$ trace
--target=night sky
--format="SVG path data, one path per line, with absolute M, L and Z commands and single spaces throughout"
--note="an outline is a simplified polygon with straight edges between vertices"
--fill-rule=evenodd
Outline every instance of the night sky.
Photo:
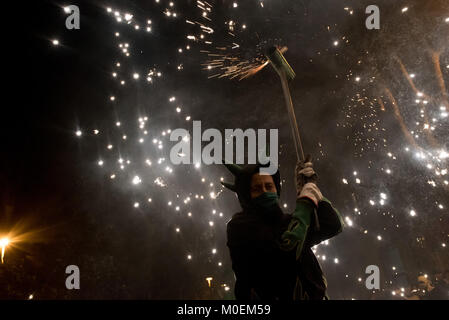
M 380 9 L 380 30 L 365 29 L 365 9 L 373 1 L 291 0 L 209 1 L 211 12 L 197 7 L 197 1 L 108 1 L 21 1 L 4 10 L 3 33 L 3 74 L 2 137 L 0 183 L 0 237 L 10 237 L 0 269 L 1 298 L 37 299 L 233 299 L 234 278 L 226 245 L 226 223 L 240 208 L 235 194 L 222 188 L 219 180 L 232 181 L 232 177 L 222 165 L 171 165 L 169 131 L 178 128 L 192 129 L 192 120 L 201 120 L 203 128 L 252 128 L 279 129 L 279 159 L 282 182 L 281 204 L 286 212 L 292 212 L 296 193 L 293 184 L 293 172 L 296 159 L 279 79 L 270 65 L 246 79 L 230 78 L 222 69 L 211 67 L 216 57 L 233 57 L 237 63 L 256 64 L 263 60 L 264 49 L 272 45 L 288 47 L 285 57 L 297 74 L 290 87 L 305 150 L 313 156 L 321 191 L 338 208 L 346 223 L 343 233 L 314 249 L 328 280 L 330 299 L 400 299 L 401 292 L 411 296 L 419 273 L 427 274 L 433 281 L 448 281 L 449 246 L 449 153 L 449 3 L 444 0 L 375 1 Z M 366 266 L 378 265 L 381 272 L 381 289 L 373 292 L 364 288 Z M 66 30 L 64 6 L 75 4 L 81 11 L 80 30 Z M 77 264 L 81 273 L 81 290 L 65 289 L 65 267 Z M 201 29 L 198 23 L 213 29 L 213 34 Z M 208 288 L 207 276 L 214 278 Z

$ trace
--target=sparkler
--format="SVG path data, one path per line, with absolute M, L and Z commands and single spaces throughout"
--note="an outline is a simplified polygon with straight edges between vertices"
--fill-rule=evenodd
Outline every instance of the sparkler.
M 1 255 L 1 259 L 2 265 L 4 262 L 4 256 L 6 248 L 9 244 L 10 243 L 9 238 L 5 238 L 7 237 L 0 239 Z
M 9 243 L 9 239 L 7 238 L 4 238 L 0 239 L 0 246 L 2 249 L 2 263 L 4 262 L 3 259 L 5 255 L 5 250 Z
M 211 281 L 214 279 L 211 277 L 207 277 L 206 280 L 208 282 L 208 286 L 211 287 Z

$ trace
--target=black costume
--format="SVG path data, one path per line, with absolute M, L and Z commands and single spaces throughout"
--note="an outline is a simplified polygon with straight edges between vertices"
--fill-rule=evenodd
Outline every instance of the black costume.
M 317 211 L 312 201 L 303 198 L 297 200 L 297 208 L 293 214 L 284 214 L 278 205 L 267 208 L 257 207 L 252 203 L 250 195 L 250 184 L 252 175 L 258 173 L 259 165 L 248 165 L 242 168 L 235 165 L 226 165 L 236 177 L 234 185 L 222 183 L 228 188 L 236 192 L 243 211 L 234 215 L 227 225 L 227 244 L 229 248 L 234 272 L 236 277 L 235 296 L 237 300 L 301 300 L 306 299 L 321 300 L 326 298 L 326 282 L 319 264 L 311 248 L 322 241 L 330 238 L 341 232 L 343 223 L 339 214 L 327 200 L 319 203 Z M 278 171 L 272 177 L 277 189 L 280 196 L 280 177 Z M 285 247 L 285 242 L 290 243 Z

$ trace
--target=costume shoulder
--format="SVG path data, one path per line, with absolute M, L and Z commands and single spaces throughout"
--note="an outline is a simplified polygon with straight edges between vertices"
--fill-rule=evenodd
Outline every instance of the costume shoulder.
M 227 246 L 242 246 L 247 247 L 252 245 L 256 246 L 267 245 L 267 243 L 274 243 L 274 239 L 284 231 L 287 229 L 292 217 L 290 214 L 283 214 L 275 221 L 267 221 L 256 215 L 243 212 L 238 212 L 227 223 Z
M 239 212 L 234 214 L 232 218 L 227 223 L 227 245 L 230 246 L 240 244 L 244 242 L 248 227 L 251 224 L 250 217 L 243 212 Z
M 231 219 L 227 222 L 227 229 L 228 231 L 238 227 L 243 224 L 247 224 L 249 222 L 248 215 L 244 214 L 244 212 L 239 212 L 235 214 L 234 214 Z
M 234 214 L 231 219 L 227 223 L 227 229 L 228 233 L 241 228 L 247 228 L 255 225 L 256 224 L 261 223 L 261 218 L 255 215 L 247 214 L 244 212 L 239 212 Z M 285 225 L 289 223 L 293 215 L 291 214 L 282 213 L 277 221 L 279 223 L 282 225 Z

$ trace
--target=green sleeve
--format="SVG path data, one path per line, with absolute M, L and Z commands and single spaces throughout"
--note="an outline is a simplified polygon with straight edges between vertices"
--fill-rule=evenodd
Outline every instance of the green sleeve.
M 292 215 L 292 219 L 287 229 L 283 234 L 281 240 L 281 249 L 288 251 L 292 250 L 296 247 L 296 259 L 299 260 L 304 244 L 307 234 L 309 228 L 311 223 L 311 219 L 314 212 L 314 206 L 309 200 L 305 199 L 298 199 L 296 203 L 296 208 Z

